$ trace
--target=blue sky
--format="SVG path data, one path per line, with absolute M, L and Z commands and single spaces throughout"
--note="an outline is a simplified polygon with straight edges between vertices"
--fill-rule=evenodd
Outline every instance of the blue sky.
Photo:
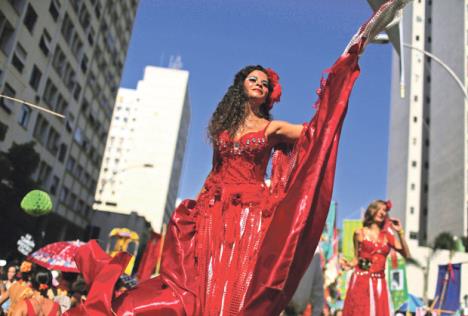
M 127 88 L 135 88 L 138 80 L 142 78 L 144 67 L 148 65 L 167 66 L 170 55 L 181 55 L 185 70 L 190 72 L 189 88 L 192 116 L 179 193 L 180 198 L 191 198 L 195 197 L 211 167 L 211 148 L 206 137 L 206 126 L 213 111 L 238 70 L 247 64 L 260 64 L 274 69 L 279 73 L 283 91 L 282 101 L 274 107 L 273 114 L 274 118 L 297 123 L 309 121 L 314 112 L 312 106 L 316 99 L 315 91 L 319 84 L 322 71 L 333 64 L 359 26 L 370 16 L 371 12 L 366 0 L 193 0 L 141 0 L 132 35 L 121 85 Z M 362 72 L 353 91 L 340 145 L 335 183 L 334 198 L 338 203 L 338 219 L 360 217 L 360 209 L 376 198 L 386 198 L 387 151 L 390 96 L 390 85 L 391 47 L 386 45 L 368 47 L 360 62 Z

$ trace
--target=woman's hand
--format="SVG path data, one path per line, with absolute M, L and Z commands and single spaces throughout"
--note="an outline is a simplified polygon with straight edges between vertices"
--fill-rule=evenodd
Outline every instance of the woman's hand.
M 403 228 L 399 219 L 395 218 L 390 218 L 391 225 L 392 229 L 398 233 L 402 232 L 403 230 Z
M 357 264 L 357 259 L 355 258 L 350 261 L 346 260 L 343 256 L 339 261 L 341 267 L 344 271 L 348 271 L 354 268 Z

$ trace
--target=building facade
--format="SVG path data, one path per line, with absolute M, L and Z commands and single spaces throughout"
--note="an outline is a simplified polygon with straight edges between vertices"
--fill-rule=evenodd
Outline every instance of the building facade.
M 190 119 L 190 106 L 188 90 L 189 73 L 185 70 L 147 66 L 145 70 L 143 79 L 139 81 L 136 89 L 119 89 L 99 179 L 95 206 L 95 210 L 108 211 L 126 214 L 133 212 L 145 217 L 151 224 L 154 231 L 161 232 L 162 222 L 166 222 L 175 207 Z
M 34 110 L 27 106 L 0 98 L 0 151 L 7 151 L 13 143 L 21 144 L 32 140 L 36 142 L 35 149 L 40 155 L 40 164 L 35 176 L 41 188 L 50 193 L 54 203 L 54 213 L 41 222 L 45 241 L 81 238 L 89 223 L 94 195 L 115 99 L 120 81 L 139 0 L 112 1 L 108 0 L 51 0 L 45 1 L 5 0 L 0 2 L 0 93 L 25 100 L 65 115 L 65 120 Z M 24 230 L 21 222 L 16 223 L 11 217 L 12 231 L 17 232 Z
M 394 207 L 392 213 L 403 221 L 406 231 L 407 237 L 413 245 L 424 245 L 432 243 L 437 235 L 443 232 L 450 232 L 455 235 L 466 236 L 468 232 L 468 155 L 468 127 L 467 104 L 463 90 L 467 86 L 468 36 L 468 0 L 449 0 L 443 1 L 419 0 L 410 4 L 403 17 L 403 41 L 408 47 L 402 48 L 406 62 L 404 69 L 405 93 L 401 96 L 400 75 L 400 57 L 394 52 L 393 63 L 388 171 L 387 185 L 388 197 L 393 201 Z M 422 53 L 422 51 L 435 55 L 438 59 Z M 439 62 L 439 58 L 443 64 L 450 68 L 444 68 Z

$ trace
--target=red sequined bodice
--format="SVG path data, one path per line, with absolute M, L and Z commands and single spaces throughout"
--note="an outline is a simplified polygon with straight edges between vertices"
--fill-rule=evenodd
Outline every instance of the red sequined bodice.
M 226 131 L 221 133 L 217 146 L 217 159 L 213 171 L 221 178 L 223 183 L 246 183 L 263 182 L 271 151 L 271 146 L 269 146 L 263 129 L 258 131 L 245 134 L 237 140 L 233 140 Z
M 393 236 L 386 232 L 381 232 L 377 240 L 373 241 L 366 237 L 360 242 L 358 250 L 358 257 L 370 260 L 371 264 L 369 272 L 385 272 L 386 258 L 392 248 L 392 244 Z

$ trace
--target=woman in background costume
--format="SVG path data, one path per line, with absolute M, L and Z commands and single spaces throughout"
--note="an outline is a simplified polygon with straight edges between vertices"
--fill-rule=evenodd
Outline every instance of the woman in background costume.
M 391 311 L 391 300 L 385 277 L 385 268 L 387 257 L 390 251 L 394 249 L 400 253 L 406 258 L 410 256 L 409 250 L 404 237 L 404 233 L 401 225 L 398 219 L 390 219 L 388 216 L 391 206 L 389 201 L 376 200 L 369 205 L 365 213 L 363 223 L 363 227 L 355 231 L 354 236 L 354 240 L 355 258 L 350 262 L 343 261 L 346 268 L 354 268 L 353 274 L 349 282 L 343 312 L 343 316 L 389 316 L 393 315 Z
M 391 21 L 408 0 L 392 0 L 387 2 L 369 22 L 362 26 L 343 54 L 329 70 L 327 80 L 322 80 L 315 115 L 309 123 L 297 125 L 271 120 L 269 111 L 275 102 L 279 101 L 281 93 L 278 75 L 272 70 L 257 66 L 248 66 L 237 73 L 231 86 L 213 114 L 209 127 L 209 134 L 213 147 L 213 167 L 197 200 L 184 200 L 174 212 L 170 221 L 163 251 L 160 275 L 143 283 L 112 301 L 112 288 L 129 258 L 123 253 L 111 259 L 93 241 L 81 249 L 76 261 L 87 282 L 92 284 L 86 303 L 77 309 L 69 311 L 68 315 L 278 315 L 288 303 L 312 258 L 325 222 L 331 198 L 339 139 L 352 87 L 359 74 L 358 58 L 367 43 Z M 272 172 L 270 186 L 265 184 L 265 173 L 270 157 L 272 157 Z

